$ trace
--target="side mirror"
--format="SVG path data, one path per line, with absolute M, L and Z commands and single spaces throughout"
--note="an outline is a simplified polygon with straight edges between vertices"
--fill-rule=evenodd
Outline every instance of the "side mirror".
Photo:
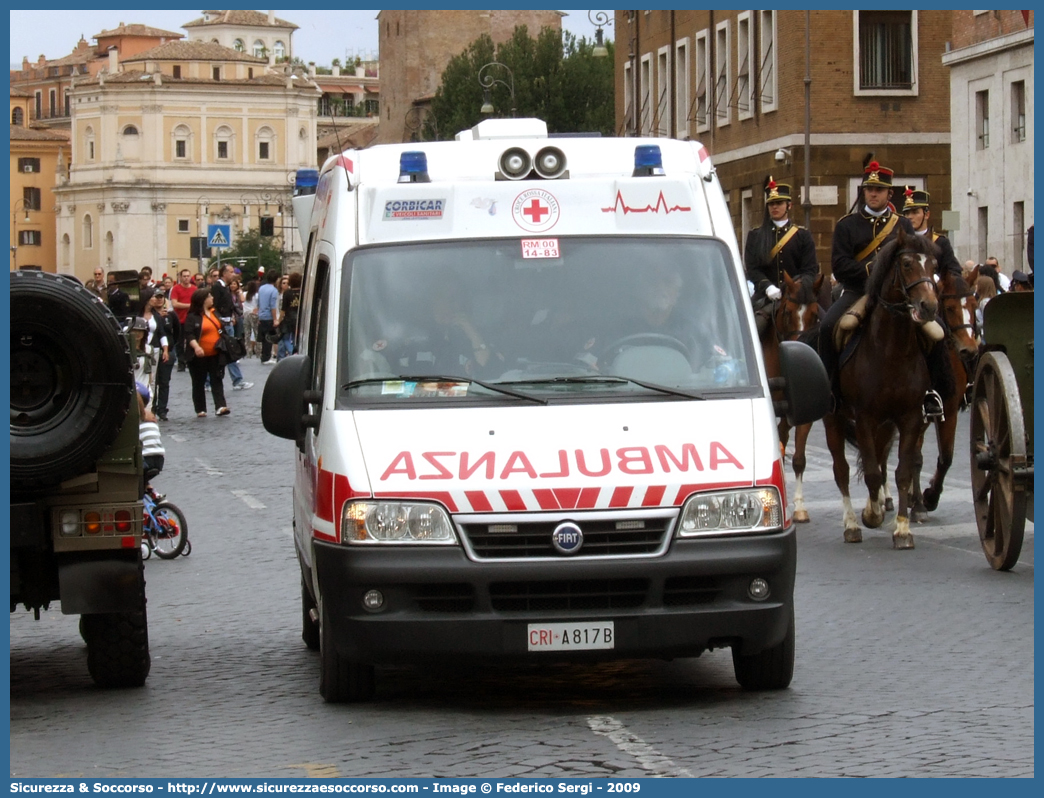
M 264 427 L 270 434 L 302 443 L 306 428 L 318 426 L 318 416 L 310 413 L 310 404 L 320 402 L 321 397 L 311 391 L 311 359 L 306 355 L 292 355 L 277 363 L 268 376 L 262 396 L 261 413 Z
M 784 415 L 791 427 L 813 422 L 823 417 L 830 410 L 830 390 L 829 379 L 818 353 L 806 344 L 794 341 L 785 341 L 780 344 L 780 367 L 782 376 L 784 400 L 776 404 L 778 413 Z

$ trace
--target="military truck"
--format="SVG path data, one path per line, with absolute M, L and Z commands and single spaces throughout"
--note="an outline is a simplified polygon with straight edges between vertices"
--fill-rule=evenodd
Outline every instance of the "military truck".
M 73 278 L 36 271 L 11 273 L 11 371 L 10 464 L 11 612 L 21 606 L 35 614 L 59 601 L 62 614 L 80 614 L 80 632 L 87 645 L 88 671 L 96 684 L 107 687 L 142 686 L 150 670 L 144 573 L 141 551 L 143 468 L 138 432 L 139 413 L 133 376 L 133 345 L 109 307 Z

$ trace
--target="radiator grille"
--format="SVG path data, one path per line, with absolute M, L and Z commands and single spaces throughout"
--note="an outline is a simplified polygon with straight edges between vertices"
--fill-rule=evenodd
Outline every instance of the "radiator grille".
M 552 546 L 552 534 L 559 522 L 550 520 L 517 523 L 517 532 L 490 532 L 491 524 L 468 522 L 459 524 L 476 559 L 514 559 L 563 557 Z M 584 536 L 583 546 L 576 556 L 629 556 L 653 554 L 660 551 L 672 519 L 660 517 L 641 519 L 643 528 L 617 529 L 618 521 L 613 519 L 576 521 Z
M 493 609 L 504 612 L 571 610 L 608 610 L 640 607 L 645 603 L 649 587 L 649 579 L 597 579 L 591 580 L 505 582 L 490 584 L 490 596 Z

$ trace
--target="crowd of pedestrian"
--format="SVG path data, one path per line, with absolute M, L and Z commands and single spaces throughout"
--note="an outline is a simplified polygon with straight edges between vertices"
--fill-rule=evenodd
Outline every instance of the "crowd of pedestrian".
M 254 384 L 244 379 L 240 365 L 225 354 L 225 346 L 219 342 L 225 336 L 240 340 L 247 357 L 260 357 L 262 364 L 272 364 L 292 354 L 300 298 L 301 274 L 285 275 L 259 267 L 256 278 L 244 283 L 242 273 L 228 261 L 197 275 L 187 268 L 154 281 L 152 268 L 144 267 L 139 271 L 136 296 L 116 279 L 116 274 L 97 267 L 85 287 L 105 302 L 134 335 L 137 358 L 134 377 L 150 398 L 149 415 L 162 423 L 168 420 L 172 373 L 189 372 L 194 410 L 199 418 L 207 417 L 206 392 L 210 391 L 215 415 L 228 416 L 231 412 L 226 400 L 224 380 L 227 373 L 233 391 L 249 390 Z

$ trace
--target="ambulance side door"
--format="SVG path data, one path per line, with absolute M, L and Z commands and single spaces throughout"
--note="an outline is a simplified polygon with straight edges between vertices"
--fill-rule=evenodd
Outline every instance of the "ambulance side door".
M 311 364 L 309 390 L 322 394 L 324 388 L 330 289 L 330 264 L 327 246 L 321 241 L 309 270 L 308 318 L 301 320 L 303 337 L 297 351 L 310 357 Z M 294 495 L 295 531 L 295 546 L 302 563 L 310 573 L 312 566 L 311 543 L 317 484 L 319 436 L 321 428 L 322 400 L 312 406 L 313 412 L 320 416 L 320 425 L 306 429 L 302 445 L 298 448 Z

